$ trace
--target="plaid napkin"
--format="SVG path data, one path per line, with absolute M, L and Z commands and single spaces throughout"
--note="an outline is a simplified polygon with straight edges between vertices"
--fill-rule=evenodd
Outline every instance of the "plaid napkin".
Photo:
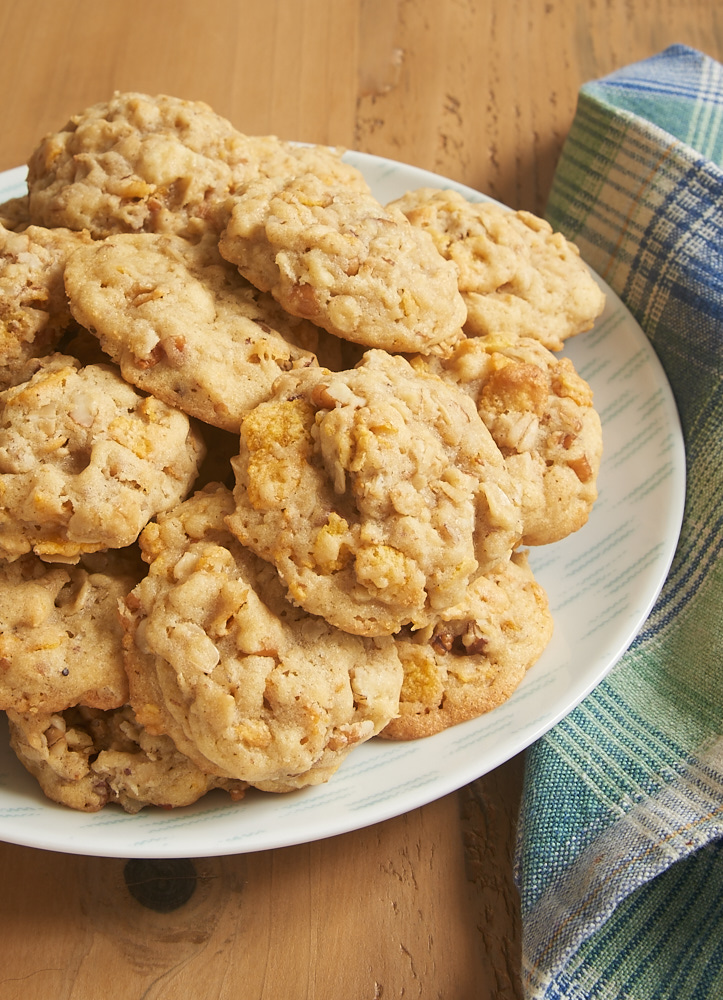
M 583 256 L 621 297 L 648 336 L 663 365 L 675 395 L 684 432 L 687 458 L 687 501 L 681 538 L 667 582 L 644 628 L 608 677 L 570 715 L 528 750 L 517 854 L 517 876 L 522 902 L 524 984 L 527 998 L 678 1000 L 723 998 L 723 679 L 723 299 L 723 66 L 697 51 L 678 45 L 581 88 L 577 113 L 556 174 L 547 212 L 551 224 L 578 243 Z

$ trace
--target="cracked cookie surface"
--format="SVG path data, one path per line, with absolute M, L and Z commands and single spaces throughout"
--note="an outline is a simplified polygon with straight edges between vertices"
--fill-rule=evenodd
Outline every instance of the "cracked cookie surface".
M 283 791 L 327 781 L 353 747 L 376 735 L 397 712 L 402 670 L 391 639 L 370 640 L 346 634 L 289 604 L 273 568 L 240 545 L 226 527 L 225 518 L 233 509 L 232 492 L 217 484 L 210 485 L 148 526 L 139 540 L 150 572 L 124 602 L 125 652 L 132 706 L 147 732 L 169 734 L 179 749 L 206 771 L 242 780 L 265 791 Z
M 415 633 L 400 634 L 395 640 L 404 671 L 399 716 L 388 724 L 381 736 L 388 739 L 405 740 L 426 737 L 454 725 L 476 718 L 500 705 L 510 697 L 529 669 L 539 658 L 551 638 L 553 624 L 544 590 L 535 580 L 524 552 L 518 550 L 501 571 L 479 577 L 470 586 L 463 602 L 441 614 L 436 622 Z
M 341 161 L 341 151 L 324 147 L 297 147 L 274 136 L 246 136 L 204 103 L 161 94 L 155 96 L 134 92 L 116 92 L 109 101 L 99 102 L 72 116 L 64 127 L 43 137 L 29 159 L 28 212 L 31 221 L 47 226 L 89 230 L 94 239 L 121 232 L 170 232 L 196 239 L 202 232 L 220 232 L 228 220 L 228 199 L 255 177 L 282 174 L 286 176 L 307 168 L 363 186 L 360 173 Z
M 73 316 L 85 328 L 94 332 L 105 352 L 118 364 L 126 380 L 202 421 L 230 431 L 238 431 L 242 415 L 267 396 L 276 377 L 291 369 L 315 363 L 316 330 L 310 323 L 285 314 L 271 297 L 258 291 L 217 254 L 214 241 L 204 240 L 194 244 L 175 236 L 151 234 L 119 234 L 75 252 L 65 269 L 65 284 Z
M 78 704 L 105 710 L 119 707 L 127 701 L 128 689 L 121 653 L 121 632 L 117 606 L 143 575 L 143 567 L 138 551 L 118 550 L 86 557 L 76 566 L 47 564 L 32 553 L 0 566 L 0 707 L 25 714 L 57 712 Z
M 271 293 L 289 313 L 307 318 L 341 339 L 391 351 L 446 352 L 459 338 L 466 311 L 457 287 L 456 267 L 440 255 L 428 234 L 410 225 L 401 212 L 386 209 L 371 195 L 342 183 L 327 183 L 310 172 L 281 183 L 275 177 L 250 184 L 234 205 L 231 219 L 219 245 L 223 255 L 256 286 Z
M 170 738 L 146 733 L 128 706 L 106 711 L 78 705 L 63 712 L 22 715 L 12 710 L 8 712 L 11 747 L 22 764 L 36 779 L 45 795 L 51 800 L 79 811 L 96 812 L 112 803 L 116 803 L 132 815 L 149 805 L 168 809 L 190 805 L 212 789 L 224 789 L 235 801 L 243 798 L 245 783 L 205 773 L 177 750 Z
M 43 137 L 29 159 L 28 187 L 30 220 L 44 226 L 88 230 L 95 239 L 117 232 L 165 231 L 194 235 L 205 229 L 221 227 L 223 218 L 218 218 L 230 189 L 248 175 L 249 140 L 205 104 L 163 95 L 153 96 L 131 92 L 114 94 L 110 101 L 97 103 L 72 116 L 64 127 Z
M 430 233 L 440 254 L 457 264 L 459 287 L 467 309 L 465 331 L 469 336 L 504 334 L 536 338 L 551 350 L 560 350 L 567 338 L 590 328 L 604 308 L 605 296 L 580 257 L 577 247 L 542 219 L 526 211 L 514 212 L 492 202 L 470 202 L 456 191 L 422 188 L 409 192 L 390 204 L 405 214 L 412 224 Z
M 38 226 L 30 226 L 17 233 L 0 226 L 0 390 L 27 380 L 33 373 L 33 361 L 52 352 L 71 323 L 72 319 L 66 299 L 63 281 L 64 264 L 74 249 L 91 241 L 88 235 L 64 229 L 49 230 Z
M 471 577 L 506 561 L 519 539 L 521 522 L 512 484 L 502 456 L 467 394 L 436 376 L 415 371 L 405 359 L 370 350 L 356 369 L 339 373 L 314 368 L 280 378 L 271 399 L 251 412 L 242 423 L 240 456 L 234 460 L 236 508 L 227 523 L 243 543 L 276 566 L 292 600 L 348 632 L 369 635 L 390 634 L 408 622 L 420 623 L 436 610 L 458 603 Z
M 526 545 L 543 545 L 560 540 L 585 525 L 598 494 L 597 483 L 602 454 L 602 429 L 589 384 L 577 373 L 570 358 L 555 355 L 534 339 L 492 336 L 464 340 L 449 359 L 413 358 L 413 364 L 432 371 L 461 387 L 475 402 L 480 415 L 503 454 L 519 495 L 523 527 L 522 542 Z
M 54 354 L 29 381 L 0 392 L 0 556 L 11 561 L 29 550 L 49 561 L 75 563 L 83 553 L 130 545 L 151 517 L 175 504 L 186 495 L 196 476 L 204 445 L 186 415 L 156 399 L 141 395 L 110 366 L 92 365 L 81 368 L 75 359 Z

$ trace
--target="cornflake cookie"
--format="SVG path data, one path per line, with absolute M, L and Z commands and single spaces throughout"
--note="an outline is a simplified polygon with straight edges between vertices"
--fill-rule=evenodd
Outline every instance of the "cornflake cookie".
M 510 697 L 530 667 L 539 658 L 552 636 L 553 624 L 544 590 L 534 579 L 524 552 L 517 551 L 503 570 L 476 578 L 461 604 L 440 615 L 437 622 L 417 632 L 403 631 L 396 638 L 397 649 L 404 668 L 399 717 L 388 724 L 381 736 L 392 740 L 409 740 L 428 736 L 491 711 Z
M 60 713 L 20 714 L 12 710 L 8 712 L 11 747 L 22 764 L 36 779 L 45 795 L 51 800 L 79 811 L 96 812 L 111 803 L 116 803 L 129 813 L 136 813 L 150 804 L 165 809 L 190 805 L 212 789 L 222 788 L 237 802 L 244 796 L 245 783 L 204 773 L 177 750 L 169 737 L 148 734 L 140 727 L 128 705 L 108 712 L 79 705 Z
M 187 413 L 217 427 L 237 433 L 242 415 L 267 396 L 275 379 L 285 371 L 314 364 L 315 330 L 310 323 L 285 315 L 272 298 L 259 292 L 238 274 L 206 239 L 195 245 L 175 236 L 147 234 L 121 234 L 98 242 L 75 253 L 65 269 L 65 283 L 72 313 L 80 324 L 96 334 L 104 351 L 120 366 L 124 379 Z
M 336 336 L 365 345 L 395 351 L 446 352 L 459 338 L 467 310 L 457 289 L 456 266 L 441 257 L 429 235 L 409 224 L 400 211 L 384 209 L 372 195 L 340 183 L 328 183 L 309 172 L 280 185 L 276 178 L 254 182 L 236 199 L 231 219 L 219 245 L 222 255 L 238 266 L 239 271 L 257 287 L 272 294 L 287 312 L 309 319 Z
M 413 366 L 432 371 L 464 389 L 476 403 L 478 411 L 502 453 L 520 495 L 523 527 L 523 545 L 540 545 L 560 540 L 585 525 L 597 496 L 597 481 L 602 453 L 602 429 L 590 386 L 576 371 L 570 358 L 556 356 L 532 338 L 511 338 L 488 336 L 463 341 L 449 359 L 414 358 Z
M 249 146 L 247 139 L 204 103 L 187 101 L 164 95 L 154 97 L 137 93 L 115 93 L 110 101 L 96 104 L 73 116 L 59 132 L 46 134 L 30 157 L 28 179 L 30 219 L 48 227 L 65 226 L 72 229 L 88 229 L 95 239 L 116 232 L 167 231 L 193 235 L 206 228 L 221 224 L 216 217 L 233 186 L 248 174 Z
M 72 229 L 88 229 L 95 239 L 119 232 L 171 232 L 195 239 L 205 231 L 219 232 L 228 221 L 228 199 L 259 174 L 289 174 L 304 169 L 303 163 L 329 176 L 340 175 L 359 183 L 360 173 L 342 162 L 340 151 L 315 146 L 305 154 L 272 136 L 248 137 L 202 102 L 189 101 L 166 95 L 116 92 L 110 101 L 98 103 L 73 116 L 60 131 L 46 135 L 30 156 L 28 180 L 30 220 L 49 227 L 66 226 Z
M 155 398 L 142 396 L 109 366 L 91 365 L 81 369 L 73 358 L 56 354 L 27 382 L 0 393 L 0 557 L 10 561 L 31 550 L 47 561 L 75 563 L 83 553 L 130 545 L 150 518 L 178 502 L 190 490 L 203 455 L 203 443 L 186 415 Z
M 72 321 L 65 295 L 63 280 L 63 270 L 69 254 L 79 246 L 90 243 L 89 235 L 64 229 L 49 230 L 32 225 L 18 233 L 0 226 L 0 390 L 24 381 L 33 374 L 33 361 L 52 352 Z
M 605 296 L 581 259 L 577 247 L 551 228 L 546 221 L 526 211 L 514 212 L 492 202 L 469 202 L 456 191 L 422 188 L 408 193 L 390 204 L 405 214 L 412 224 L 431 234 L 439 253 L 456 264 L 459 272 L 459 287 L 467 309 L 465 332 L 470 336 L 503 334 L 536 338 L 550 350 L 560 350 L 567 338 L 590 328 L 604 308 Z
M 119 550 L 85 557 L 77 566 L 50 565 L 29 553 L 14 562 L 0 566 L 0 708 L 14 710 L 22 714 L 55 713 L 80 703 L 89 707 L 107 710 L 122 706 L 128 699 L 128 687 L 122 659 L 122 632 L 118 615 L 118 601 L 126 596 L 144 574 L 138 551 Z
M 319 367 L 279 378 L 271 399 L 247 415 L 242 422 L 239 457 L 234 460 L 236 509 L 227 521 L 232 531 L 246 545 L 277 568 L 293 602 L 348 632 L 364 635 L 391 634 L 408 622 L 425 623 L 429 615 L 460 602 L 470 579 L 505 562 L 520 538 L 521 524 L 513 485 L 502 456 L 467 394 L 434 375 L 416 372 L 405 359 L 370 350 L 356 369 L 335 374 Z
M 284 791 L 326 781 L 353 747 L 377 734 L 397 712 L 402 670 L 391 639 L 368 640 L 346 634 L 288 604 L 274 570 L 238 543 L 225 526 L 225 517 L 234 509 L 232 494 L 222 486 L 211 485 L 146 527 L 139 541 L 150 572 L 125 601 L 123 614 L 126 660 L 132 703 L 138 719 L 148 732 L 169 734 L 178 748 L 205 771 L 242 780 L 265 791 Z

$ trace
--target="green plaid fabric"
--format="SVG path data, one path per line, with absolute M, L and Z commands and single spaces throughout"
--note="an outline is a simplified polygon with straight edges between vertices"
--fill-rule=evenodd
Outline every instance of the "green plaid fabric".
M 687 448 L 687 501 L 681 537 L 669 577 L 645 626 L 610 675 L 568 716 L 527 752 L 517 856 L 517 878 L 522 900 L 524 985 L 528 998 L 676 1000 L 723 998 L 723 449 L 723 67 L 696 50 L 676 45 L 656 56 L 582 87 L 574 122 L 559 163 L 547 211 L 551 224 L 577 243 L 584 257 L 621 297 L 648 336 L 663 365 L 677 401 Z

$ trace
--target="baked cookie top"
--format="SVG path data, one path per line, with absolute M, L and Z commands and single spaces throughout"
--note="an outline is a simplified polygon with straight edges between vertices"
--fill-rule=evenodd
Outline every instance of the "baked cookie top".
M 307 318 L 338 337 L 384 350 L 444 353 L 459 337 L 466 311 L 457 287 L 456 267 L 440 255 L 428 233 L 410 225 L 400 211 L 384 208 L 372 195 L 347 184 L 327 182 L 310 172 L 281 183 L 276 177 L 253 182 L 236 198 L 230 221 L 219 245 L 222 253 L 258 288 L 270 292 L 289 313 Z
M 234 506 L 230 490 L 213 484 L 147 526 L 139 541 L 150 571 L 124 602 L 125 651 L 131 702 L 138 718 L 148 732 L 169 734 L 179 749 L 206 771 L 240 779 L 263 790 L 282 791 L 327 780 L 352 747 L 376 735 L 397 711 L 402 670 L 391 639 L 369 640 L 341 632 L 287 603 L 274 569 L 240 545 L 227 529 L 225 519 Z
M 215 218 L 231 188 L 248 173 L 249 145 L 246 137 L 204 103 L 188 101 L 169 96 L 116 92 L 109 101 L 95 104 L 73 116 L 61 130 L 45 135 L 29 158 L 28 186 L 30 220 L 49 227 L 65 226 L 72 229 L 88 229 L 95 239 L 116 232 L 167 231 L 191 234 L 222 223 Z
M 58 712 L 80 703 L 99 709 L 117 708 L 127 702 L 128 690 L 122 659 L 122 637 L 117 606 L 143 575 L 143 566 L 138 553 L 121 550 L 87 557 L 75 566 L 47 564 L 30 552 L 11 563 L 0 563 L 0 707 L 26 714 Z
M 90 365 L 82 369 L 73 358 L 54 354 L 29 381 L 0 393 L 0 557 L 10 561 L 31 550 L 47 561 L 76 563 L 82 553 L 130 545 L 150 518 L 178 502 L 190 490 L 203 454 L 203 442 L 185 414 L 154 398 L 142 396 L 110 366 Z
M 578 374 L 569 358 L 555 355 L 534 339 L 490 336 L 464 340 L 449 359 L 414 358 L 412 364 L 435 373 L 455 383 L 472 397 L 482 418 L 503 455 L 519 493 L 523 527 L 522 543 L 528 545 L 545 544 L 560 540 L 585 525 L 597 496 L 597 483 L 602 453 L 602 429 L 589 384 Z
M 8 712 L 11 746 L 23 766 L 35 777 L 46 796 L 54 801 L 79 811 L 96 812 L 110 803 L 116 803 L 129 813 L 136 813 L 149 804 L 166 809 L 190 805 L 212 789 L 223 788 L 235 800 L 242 799 L 245 789 L 245 783 L 214 776 L 202 771 L 176 749 L 170 737 L 145 733 L 128 705 L 108 712 L 78 705 L 61 713 L 20 714 L 12 710 Z
M 256 176 L 300 171 L 306 161 L 313 169 L 360 179 L 360 173 L 341 161 L 341 150 L 313 147 L 307 153 L 297 153 L 292 145 L 272 136 L 247 137 L 204 103 L 163 95 L 154 96 L 132 92 L 116 92 L 109 101 L 95 104 L 73 116 L 63 128 L 44 137 L 30 156 L 28 179 L 30 220 L 39 224 L 89 230 L 95 239 L 119 232 L 171 232 L 194 238 L 207 229 L 218 233 L 228 219 L 227 199 Z
M 233 196 L 242 194 L 251 181 L 262 180 L 278 187 L 295 177 L 310 174 L 326 185 L 342 185 L 348 189 L 368 194 L 371 190 L 361 171 L 343 159 L 345 148 L 322 145 L 293 143 L 271 135 L 246 137 L 251 149 L 248 172 L 243 184 L 236 188 Z M 228 207 L 233 207 L 234 201 L 232 197 Z
M 64 229 L 49 230 L 39 226 L 30 226 L 18 233 L 0 226 L 0 390 L 26 380 L 32 373 L 32 359 L 45 356 L 53 351 L 71 322 L 63 284 L 63 270 L 69 254 L 79 246 L 90 242 L 89 235 Z
M 394 640 L 404 669 L 399 716 L 387 725 L 381 735 L 387 739 L 406 740 L 429 736 L 446 728 L 480 716 L 506 701 L 518 686 L 527 671 L 539 658 L 552 636 L 553 623 L 544 589 L 535 581 L 524 551 L 517 550 L 503 570 L 479 577 L 471 584 L 463 601 L 457 606 L 444 612 L 435 623 L 420 631 L 400 633 Z
M 431 614 L 459 602 L 471 578 L 506 561 L 520 537 L 521 522 L 512 483 L 503 458 L 467 394 L 434 375 L 415 371 L 405 359 L 372 349 L 354 370 L 336 373 L 320 368 L 291 373 L 278 379 L 271 399 L 248 414 L 241 425 L 240 454 L 234 461 L 236 508 L 228 520 L 229 527 L 245 545 L 276 566 L 292 600 L 346 631 L 363 635 L 391 634 L 408 622 L 421 623 Z
M 431 235 L 440 254 L 456 264 L 459 272 L 459 287 L 467 309 L 465 332 L 470 336 L 503 334 L 536 338 L 551 350 L 560 350 L 567 338 L 590 328 L 604 308 L 604 294 L 581 259 L 577 247 L 542 219 L 526 211 L 513 212 L 491 202 L 470 202 L 456 191 L 421 188 L 408 193 L 391 203 L 413 223 Z
M 206 239 L 194 244 L 173 235 L 143 234 L 119 234 L 75 251 L 65 270 L 65 284 L 72 313 L 79 324 L 96 334 L 104 351 L 118 364 L 125 379 L 138 387 L 212 425 L 237 433 L 242 415 L 268 396 L 273 382 L 283 372 L 315 363 L 316 329 L 309 323 L 284 313 L 270 295 L 260 293 L 219 256 L 214 242 Z

